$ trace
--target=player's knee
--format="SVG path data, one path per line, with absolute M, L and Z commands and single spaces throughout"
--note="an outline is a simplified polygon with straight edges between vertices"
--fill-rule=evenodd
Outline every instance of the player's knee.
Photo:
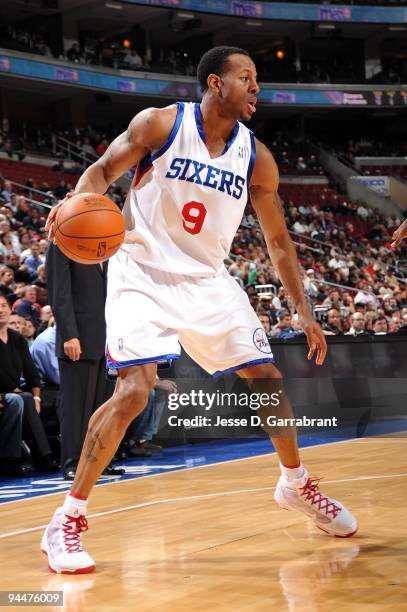
M 120 390 L 115 396 L 115 404 L 113 409 L 119 419 L 128 422 L 137 416 L 144 408 L 147 405 L 150 389 L 148 385 L 140 385 L 136 386 L 130 385 L 123 385 Z

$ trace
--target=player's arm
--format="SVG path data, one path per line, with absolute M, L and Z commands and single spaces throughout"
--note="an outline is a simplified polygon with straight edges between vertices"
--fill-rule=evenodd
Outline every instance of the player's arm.
M 303 329 L 307 337 L 309 348 L 308 360 L 312 358 L 313 354 L 317 350 L 316 364 L 321 365 L 325 359 L 327 348 L 325 339 L 320 327 L 313 317 L 305 296 L 298 263 L 295 247 L 289 235 L 285 221 L 284 213 L 278 193 L 279 176 L 277 167 L 272 155 L 265 145 L 256 139 L 256 159 L 250 186 L 250 194 L 252 203 L 260 223 L 266 243 L 269 255 L 283 285 L 293 300 L 297 311 L 301 319 Z
M 392 238 L 393 242 L 391 246 L 394 248 L 399 247 L 404 238 L 407 238 L 407 219 L 405 219 L 403 223 L 394 231 Z
M 177 110 L 176 105 L 160 109 L 152 108 L 146 109 L 137 114 L 130 123 L 126 131 L 119 135 L 109 146 L 103 156 L 90 166 L 86 170 L 81 176 L 73 193 L 105 193 L 111 184 L 125 172 L 136 165 L 147 154 L 160 148 L 168 138 L 176 118 Z M 52 226 L 58 207 L 54 207 L 50 212 L 45 229 L 50 230 L 49 239 L 53 238 Z

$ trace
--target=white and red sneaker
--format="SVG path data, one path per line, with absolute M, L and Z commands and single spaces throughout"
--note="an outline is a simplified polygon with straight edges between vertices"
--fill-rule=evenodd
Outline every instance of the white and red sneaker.
M 355 518 L 340 502 L 325 495 L 319 489 L 319 478 L 310 478 L 308 472 L 304 469 L 304 473 L 301 477 L 294 479 L 288 479 L 286 475 L 281 475 L 276 488 L 274 496 L 275 500 L 280 507 L 291 510 L 297 510 L 305 514 L 310 517 L 318 528 L 330 535 L 337 537 L 350 537 L 354 535 L 358 528 L 358 524 Z
M 91 572 L 95 570 L 95 563 L 88 553 L 83 550 L 81 540 L 81 533 L 89 528 L 85 516 L 72 517 L 65 514 L 62 507 L 56 510 L 50 522 L 46 528 L 41 543 L 41 549 L 48 557 L 48 563 L 49 569 L 52 573 L 75 574 L 82 574 Z

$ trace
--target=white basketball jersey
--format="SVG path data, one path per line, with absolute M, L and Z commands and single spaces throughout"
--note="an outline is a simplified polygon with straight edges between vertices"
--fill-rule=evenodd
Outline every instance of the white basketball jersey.
M 206 146 L 199 103 L 178 103 L 177 117 L 167 142 L 156 152 L 143 158 L 138 165 L 123 211 L 126 222 L 126 235 L 123 247 L 135 261 L 153 268 L 177 274 L 201 277 L 213 276 L 222 272 L 224 259 L 228 256 L 233 239 L 240 224 L 248 197 L 248 189 L 255 159 L 255 145 L 253 133 L 238 121 L 223 153 L 212 160 Z

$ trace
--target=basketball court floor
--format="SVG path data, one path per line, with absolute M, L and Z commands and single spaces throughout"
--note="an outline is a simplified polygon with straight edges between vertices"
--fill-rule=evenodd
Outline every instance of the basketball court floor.
M 273 610 L 294 612 L 335 611 L 343 609 L 354 611 L 407 611 L 407 438 L 400 434 L 334 442 L 302 448 L 302 459 L 313 476 L 323 476 L 322 490 L 344 502 L 359 519 L 359 532 L 350 539 L 331 538 L 319 531 L 303 515 L 279 509 L 273 501 L 273 489 L 279 473 L 276 456 L 267 454 L 269 442 L 259 440 L 245 444 L 236 442 L 198 445 L 188 452 L 183 447 L 163 453 L 165 460 L 130 461 L 132 476 L 103 483 L 93 491 L 90 505 L 89 530 L 85 535 L 85 545 L 97 562 L 96 573 L 74 576 L 50 574 L 39 544 L 43 529 L 55 507 L 63 502 L 64 492 L 50 493 L 52 485 L 67 488 L 59 479 L 42 479 L 32 486 L 3 481 L 0 487 L 0 558 L 1 564 L 0 591 L 63 591 L 64 607 L 27 607 L 23 609 L 65 610 L 73 612 L 114 611 L 124 610 L 178 612 L 189 611 L 256 612 Z

